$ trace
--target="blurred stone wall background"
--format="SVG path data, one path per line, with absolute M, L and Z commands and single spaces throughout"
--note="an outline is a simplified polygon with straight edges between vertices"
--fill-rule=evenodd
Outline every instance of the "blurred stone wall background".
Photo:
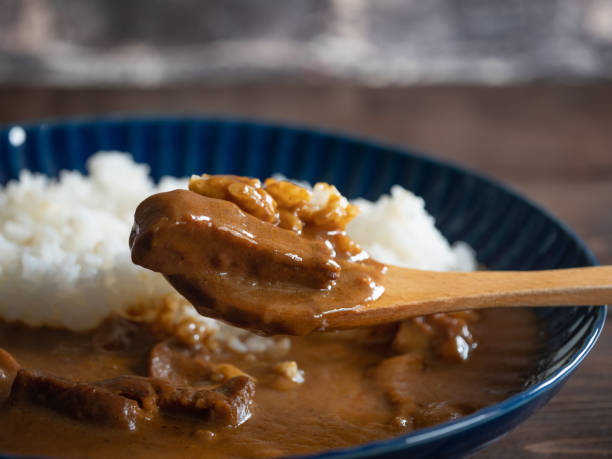
M 271 80 L 349 80 L 368 85 L 450 83 L 502 84 L 543 79 L 609 79 L 612 75 L 612 0 L 207 0 L 0 0 L 0 83 L 32 85 L 87 86 L 124 85 L 151 86 L 186 83 Z

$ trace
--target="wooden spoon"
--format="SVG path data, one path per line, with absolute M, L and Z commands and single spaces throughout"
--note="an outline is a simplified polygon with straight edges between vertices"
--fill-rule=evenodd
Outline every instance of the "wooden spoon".
M 469 309 L 480 309 L 501 307 L 602 305 L 612 302 L 612 266 L 603 266 L 537 271 L 488 271 L 466 272 L 435 272 L 389 266 L 385 279 L 385 292 L 377 301 L 365 306 L 358 306 L 352 309 L 331 311 L 326 315 L 327 329 L 338 329 L 392 322 L 416 316 Z
M 612 303 L 612 266 L 543 271 L 506 272 L 499 271 L 459 272 L 433 272 L 389 266 L 383 278 L 379 279 L 384 266 L 376 263 L 373 276 L 363 262 L 337 263 L 331 257 L 331 250 L 323 241 L 303 238 L 293 232 L 262 221 L 241 211 L 235 204 L 224 200 L 208 198 L 184 189 L 151 196 L 138 206 L 130 241 L 133 261 L 141 266 L 163 273 L 169 281 L 202 314 L 263 333 L 307 334 L 315 330 L 330 330 L 392 322 L 420 315 L 461 310 L 513 306 L 586 305 Z

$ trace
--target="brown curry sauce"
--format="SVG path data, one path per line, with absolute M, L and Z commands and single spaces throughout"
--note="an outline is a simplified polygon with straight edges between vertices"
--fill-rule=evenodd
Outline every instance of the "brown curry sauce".
M 190 350 L 191 360 L 200 357 L 218 362 L 228 361 L 255 380 L 251 418 L 237 427 L 225 426 L 205 416 L 177 411 L 163 412 L 131 430 L 90 419 L 79 419 L 67 410 L 23 399 L 9 402 L 0 408 L 0 451 L 9 453 L 36 454 L 71 457 L 187 457 L 202 458 L 279 456 L 308 453 L 349 446 L 390 437 L 468 414 L 485 406 L 501 401 L 519 390 L 536 361 L 539 339 L 533 311 L 527 309 L 488 310 L 467 318 L 440 315 L 438 321 L 410 320 L 405 325 L 292 337 L 290 353 L 279 357 L 271 355 L 240 355 L 224 350 L 211 356 L 207 350 Z M 150 374 L 152 351 L 169 338 L 155 335 L 144 326 L 127 323 L 131 333 L 119 346 L 104 344 L 104 336 L 117 336 L 116 328 L 126 328 L 125 320 L 117 318 L 94 332 L 77 333 L 4 324 L 0 325 L 0 347 L 8 350 L 23 367 L 47 372 L 71 380 L 89 382 L 129 375 L 145 377 Z M 305 382 L 296 385 L 276 371 L 278 361 L 296 361 L 304 372 Z M 463 341 L 469 346 L 469 357 L 462 353 L 467 347 L 456 344 Z
M 432 315 L 374 328 L 292 337 L 288 353 L 237 354 L 221 342 L 212 346 L 185 342 L 161 329 L 115 316 L 93 331 L 81 333 L 0 323 L 0 452 L 75 457 L 270 457 L 312 453 L 387 438 L 460 417 L 497 402 L 520 390 L 538 358 L 539 339 L 535 316 L 529 308 Z M 327 206 L 314 208 L 303 205 L 308 195 L 288 182 L 267 181 L 265 190 L 257 180 L 231 176 L 205 177 L 191 182 L 191 190 L 158 195 L 140 206 L 131 240 L 135 261 L 162 272 L 202 312 L 262 331 L 302 334 L 324 327 L 324 313 L 337 307 L 339 299 L 349 305 L 371 301 L 384 281 L 384 265 L 369 259 L 342 231 L 355 212 L 333 188 Z M 274 319 L 274 313 L 291 314 L 292 302 L 312 300 L 305 316 L 296 315 L 290 329 Z M 267 314 L 255 309 L 251 317 L 230 309 L 244 297 Z M 200 246 L 188 244 L 194 233 L 205 242 Z M 257 296 L 263 285 L 267 295 Z
M 345 226 L 358 212 L 332 185 L 320 184 L 328 198 L 326 203 L 314 204 L 310 191 L 289 182 L 267 179 L 265 189 L 258 180 L 234 176 L 205 176 L 191 178 L 189 190 L 176 190 L 151 196 L 138 205 L 130 241 L 133 262 L 160 273 L 205 316 L 219 318 L 235 325 L 268 334 L 288 334 L 303 335 L 326 327 L 326 315 L 336 311 L 366 305 L 380 297 L 384 291 L 383 281 L 386 266 L 370 258 L 345 232 Z

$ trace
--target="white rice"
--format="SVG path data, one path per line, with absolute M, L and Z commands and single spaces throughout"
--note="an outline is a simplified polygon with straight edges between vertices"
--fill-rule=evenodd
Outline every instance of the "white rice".
M 148 167 L 135 164 L 128 156 L 116 153 L 93 156 L 87 163 L 89 178 L 77 172 L 62 172 L 59 181 L 52 180 L 43 175 L 22 171 L 18 182 L 10 182 L 0 194 L 0 317 L 10 321 L 18 320 L 32 326 L 45 325 L 81 330 L 92 328 L 113 312 L 169 293 L 173 291 L 160 275 L 136 266 L 131 261 L 128 243 L 135 208 L 142 199 L 159 190 L 186 186 L 183 182 L 167 179 L 156 188 L 148 176 Z
M 476 267 L 474 252 L 468 245 L 462 242 L 455 243 L 452 247 L 435 226 L 434 218 L 426 212 L 424 200 L 396 184 L 391 190 L 391 195 L 383 195 L 375 203 L 360 198 L 352 202 L 360 208 L 360 214 L 347 226 L 347 233 L 357 242 L 374 258 L 389 264 L 419 269 L 442 271 L 473 271 Z
M 144 308 L 160 308 L 164 298 L 178 296 L 161 275 L 132 264 L 128 243 L 135 207 L 145 198 L 153 193 L 187 186 L 187 179 L 165 178 L 156 186 L 150 178 L 148 166 L 134 163 L 129 155 L 113 152 L 93 155 L 87 163 L 88 177 L 76 172 L 63 171 L 58 181 L 22 170 L 18 181 L 12 181 L 0 191 L 0 318 L 10 321 L 20 321 L 31 326 L 45 325 L 76 330 L 91 329 L 113 313 L 128 314 L 137 310 L 144 319 L 155 317 L 157 312 Z M 397 185 L 390 194 L 373 203 L 361 200 L 355 202 L 363 211 L 348 227 L 349 234 L 374 257 L 389 263 L 426 269 L 445 270 L 474 270 L 475 262 L 471 250 L 464 244 L 449 245 L 434 226 L 433 218 L 426 213 L 422 200 Z M 263 352 L 274 346 L 282 350 L 288 346 L 288 340 L 280 338 L 264 338 L 224 325 L 210 319 L 200 319 L 200 327 L 214 333 L 237 352 Z M 179 324 L 182 317 L 196 317 L 193 307 L 183 302 L 179 308 L 172 309 L 174 323 Z

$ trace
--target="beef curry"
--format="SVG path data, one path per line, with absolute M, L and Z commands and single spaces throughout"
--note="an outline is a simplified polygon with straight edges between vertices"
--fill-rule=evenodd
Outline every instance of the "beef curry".
M 540 338 L 532 310 L 511 309 L 434 315 L 376 327 L 287 338 L 290 345 L 280 348 L 237 350 L 217 335 L 192 340 L 198 324 L 185 322 L 180 331 L 163 325 L 163 316 L 148 324 L 115 315 L 91 332 L 75 332 L 0 322 L 0 452 L 68 457 L 179 457 L 183 458 L 272 457 L 311 453 L 384 439 L 457 418 L 504 399 L 520 390 L 537 360 Z M 265 188 L 250 178 L 206 176 L 192 180 L 191 190 L 157 197 L 138 211 L 131 241 L 136 261 L 153 264 L 201 310 L 214 316 L 240 299 L 235 294 L 255 296 L 261 307 L 279 307 L 292 295 L 314 297 L 312 318 L 336 307 L 340 296 L 361 303 L 371 301 L 384 284 L 384 265 L 370 259 L 343 233 L 344 225 L 356 212 L 330 187 L 331 205 L 319 209 L 305 204 L 309 196 L 286 182 L 268 181 Z M 325 325 L 319 319 L 296 324 L 292 330 L 284 330 L 261 314 L 250 317 L 234 317 L 233 322 L 244 326 L 251 319 L 258 330 L 304 334 Z M 181 245 L 180 231 L 194 231 L 217 244 L 214 251 Z M 230 200 L 241 207 L 234 225 L 208 224 L 202 215 L 222 218 Z M 277 294 L 268 304 L 253 288 L 253 280 L 275 286 Z M 273 234 L 288 248 L 281 255 L 265 248 L 265 238 Z M 263 244 L 235 264 L 253 237 Z M 275 256 L 282 259 L 280 273 L 266 270 Z M 164 257 L 149 258 L 153 247 L 167 248 Z M 295 264 L 302 252 L 309 254 L 312 265 Z M 197 268 L 201 277 L 214 279 L 204 285 L 191 275 Z M 252 219 L 269 223 L 265 234 L 257 234 L 259 226 Z M 160 214 L 176 213 L 165 221 Z M 200 204 L 207 212 L 195 212 Z
M 382 295 L 385 266 L 370 258 L 343 230 L 356 211 L 334 188 L 326 184 L 326 193 L 338 199 L 328 199 L 324 206 L 315 204 L 308 190 L 288 182 L 267 180 L 265 190 L 258 180 L 232 176 L 206 176 L 192 179 L 190 188 L 197 191 L 176 190 L 151 196 L 138 206 L 130 241 L 134 263 L 159 272 L 204 315 L 222 319 L 239 326 L 267 333 L 305 334 L 315 330 L 324 330 L 327 316 L 337 311 L 370 303 Z
M 535 361 L 538 347 L 538 332 L 531 310 L 511 309 L 418 318 L 387 327 L 292 337 L 290 350 L 283 355 L 239 354 L 225 348 L 195 347 L 153 332 L 149 327 L 116 317 L 93 332 L 79 333 L 6 324 L 0 325 L 0 365 L 0 393 L 6 398 L 0 408 L 0 452 L 71 457 L 179 457 L 183 458 L 266 457 L 309 453 L 387 438 L 466 415 L 518 392 Z M 14 378 L 13 389 L 7 399 L 7 381 Z

